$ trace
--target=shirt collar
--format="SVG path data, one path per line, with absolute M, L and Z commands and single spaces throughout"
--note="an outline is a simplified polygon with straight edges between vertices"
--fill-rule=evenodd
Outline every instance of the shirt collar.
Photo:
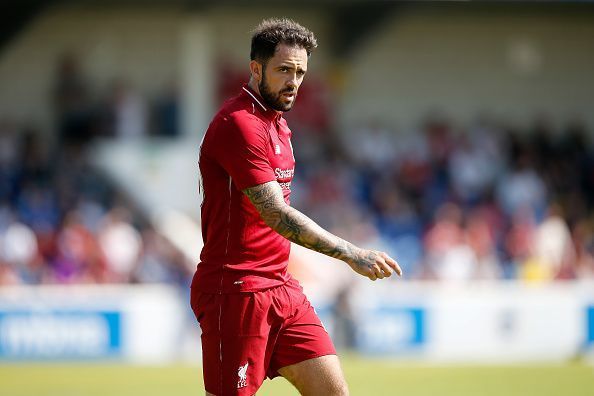
M 259 108 L 268 120 L 277 120 L 281 117 L 282 113 L 270 108 L 264 104 L 264 101 L 261 96 L 250 88 L 248 84 L 244 84 L 242 88 L 243 94 L 249 96 L 252 101 L 254 108 Z

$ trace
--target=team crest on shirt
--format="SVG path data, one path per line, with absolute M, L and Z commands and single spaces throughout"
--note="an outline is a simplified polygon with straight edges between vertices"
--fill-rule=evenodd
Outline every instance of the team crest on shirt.
M 237 388 L 239 389 L 247 386 L 247 371 L 249 363 L 250 362 L 246 362 L 246 364 L 238 368 L 238 381 Z

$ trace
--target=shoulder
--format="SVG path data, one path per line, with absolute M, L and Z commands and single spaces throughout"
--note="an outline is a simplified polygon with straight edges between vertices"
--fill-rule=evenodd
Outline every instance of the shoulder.
M 241 132 L 242 131 L 266 131 L 266 122 L 259 115 L 250 102 L 241 97 L 237 97 L 226 102 L 219 111 L 213 120 L 213 124 L 216 124 L 216 126 Z
M 262 131 L 266 130 L 266 122 L 257 115 L 251 112 L 246 109 L 239 109 L 228 114 L 228 119 L 231 124 L 232 125 L 241 130 L 246 129 L 257 129 Z
M 221 117 L 220 122 L 226 131 L 224 134 L 227 139 L 236 140 L 253 144 L 265 141 L 268 133 L 267 123 L 258 116 L 258 115 L 251 112 L 251 109 L 239 108 L 225 114 Z
M 235 109 L 232 111 L 224 111 L 224 108 L 214 118 L 207 132 L 207 147 L 218 152 L 219 148 L 224 147 L 229 151 L 233 151 L 242 147 L 251 146 L 263 147 L 267 144 L 268 138 L 268 130 L 264 121 L 260 119 L 257 115 L 252 114 L 244 109 Z

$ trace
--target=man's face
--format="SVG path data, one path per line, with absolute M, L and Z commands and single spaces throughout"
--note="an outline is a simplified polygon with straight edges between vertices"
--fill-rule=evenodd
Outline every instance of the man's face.
M 260 94 L 266 103 L 275 110 L 285 112 L 291 109 L 296 99 L 298 90 L 302 82 L 307 70 L 307 63 L 308 59 L 306 50 L 298 47 L 279 44 L 273 57 L 268 60 L 267 64 L 262 66 L 262 77 L 258 86 Z

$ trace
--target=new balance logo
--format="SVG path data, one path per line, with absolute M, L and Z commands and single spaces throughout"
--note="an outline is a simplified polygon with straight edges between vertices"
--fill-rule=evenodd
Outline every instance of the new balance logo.
M 275 153 L 276 155 L 280 155 L 281 154 L 281 150 L 280 145 L 276 144 L 275 147 Z
M 237 387 L 239 389 L 247 386 L 247 371 L 249 363 L 249 362 L 244 365 L 245 366 L 240 366 L 238 370 L 238 378 L 239 376 Z

